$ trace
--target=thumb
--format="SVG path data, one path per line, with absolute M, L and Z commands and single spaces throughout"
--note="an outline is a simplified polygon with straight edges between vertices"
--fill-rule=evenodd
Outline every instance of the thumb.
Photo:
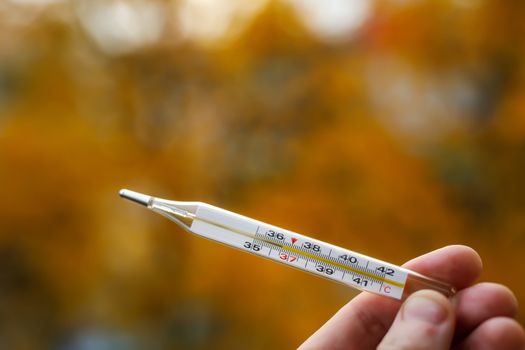
M 400 309 L 391 327 L 377 348 L 382 350 L 391 349 L 404 349 L 408 350 L 431 349 L 449 349 L 451 344 L 455 323 L 453 308 L 449 300 L 444 296 L 435 291 L 427 290 L 421 290 L 409 296 Z

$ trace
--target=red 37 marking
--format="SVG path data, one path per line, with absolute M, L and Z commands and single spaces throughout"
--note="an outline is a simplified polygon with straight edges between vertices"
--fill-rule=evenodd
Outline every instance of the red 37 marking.
M 298 258 L 296 256 L 292 256 L 286 253 L 280 253 L 279 256 L 280 259 L 283 260 L 290 262 L 293 262 L 297 260 Z

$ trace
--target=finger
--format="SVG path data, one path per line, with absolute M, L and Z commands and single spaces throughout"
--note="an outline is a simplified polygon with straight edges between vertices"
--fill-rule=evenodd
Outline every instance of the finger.
M 393 349 L 397 349 L 401 350 L 405 349 L 416 350 L 431 349 L 440 350 L 449 349 L 454 331 L 455 319 L 453 308 L 449 300 L 443 295 L 438 292 L 429 290 L 421 290 L 409 296 L 400 309 L 391 327 L 377 348 L 381 350 Z
M 506 287 L 502 285 L 493 283 L 480 283 L 459 292 L 454 296 L 456 308 L 456 333 L 454 337 L 454 343 L 460 341 L 467 335 L 482 323 L 488 319 L 500 316 L 510 317 L 512 318 L 516 316 L 518 307 L 516 298 L 512 292 Z
M 363 292 L 348 303 L 329 320 L 303 344 L 301 345 L 300 350 L 320 349 L 327 350 L 375 349 L 390 326 L 400 306 L 400 302 L 392 299 L 368 293 Z
M 467 246 L 453 245 L 439 249 L 418 257 L 410 261 L 402 266 L 413 270 L 427 276 L 449 283 L 459 290 L 469 286 L 479 277 L 482 271 L 482 262 L 480 257 L 475 250 Z
M 377 346 L 387 331 L 401 305 L 399 301 L 368 293 L 361 293 L 346 305 L 302 345 L 301 349 L 371 349 Z M 413 270 L 452 284 L 459 288 L 472 284 L 481 272 L 481 261 L 478 254 L 470 248 L 465 246 L 448 246 L 429 253 L 412 260 L 404 266 Z
M 525 334 L 523 328 L 513 319 L 505 317 L 496 317 L 486 321 L 476 328 L 464 341 L 454 348 L 456 350 L 490 350 L 494 349 L 509 350 L 521 350 L 525 349 Z

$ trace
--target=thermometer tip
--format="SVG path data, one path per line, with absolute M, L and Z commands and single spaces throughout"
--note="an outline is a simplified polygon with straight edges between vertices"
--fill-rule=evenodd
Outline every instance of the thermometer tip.
M 125 189 L 120 189 L 119 194 L 121 197 L 129 200 L 142 205 L 147 206 L 151 200 L 151 196 L 146 195 L 136 192 Z

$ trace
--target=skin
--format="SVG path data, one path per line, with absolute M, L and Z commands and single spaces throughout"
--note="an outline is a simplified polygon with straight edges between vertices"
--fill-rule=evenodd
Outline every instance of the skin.
M 409 261 L 403 266 L 412 270 L 447 282 L 456 287 L 458 293 L 450 299 L 434 291 L 427 290 L 419 291 L 411 295 L 404 303 L 369 293 L 361 293 L 342 308 L 303 344 L 298 349 L 305 350 L 396 349 L 450 349 L 461 350 L 478 349 L 525 350 L 525 334 L 522 328 L 514 318 L 518 310 L 516 298 L 508 288 L 502 285 L 493 283 L 474 283 L 482 271 L 482 263 L 478 254 L 472 248 L 456 245 L 442 248 Z

